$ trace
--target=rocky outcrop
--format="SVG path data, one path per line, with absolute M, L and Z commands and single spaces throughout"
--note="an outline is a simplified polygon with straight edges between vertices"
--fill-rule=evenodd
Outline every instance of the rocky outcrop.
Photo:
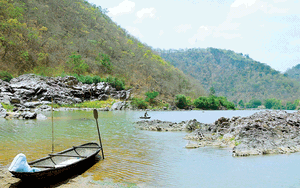
M 183 121 L 179 123 L 175 123 L 166 121 L 154 120 L 148 121 L 150 120 L 145 120 L 136 122 L 137 127 L 142 130 L 159 131 L 192 131 L 196 129 L 197 128 L 199 128 L 200 124 L 197 120 L 194 119 L 194 120 Z
M 16 107 L 9 113 L 0 105 L 0 117 L 26 119 L 35 119 L 37 116 L 36 112 L 48 111 L 52 109 L 48 104 L 54 103 L 62 105 L 65 104 L 74 104 L 89 100 L 106 100 L 110 97 L 115 99 L 128 100 L 132 90 L 126 90 L 118 91 L 109 84 L 105 82 L 101 82 L 96 84 L 84 84 L 80 82 L 73 76 L 59 77 L 54 78 L 50 77 L 44 77 L 32 74 L 25 74 L 11 80 L 10 83 L 0 80 L 0 102 L 12 105 Z M 115 105 L 111 109 L 107 108 L 99 109 L 104 111 L 113 110 L 120 110 L 125 109 L 127 103 L 123 102 L 113 104 Z
M 61 104 L 66 104 L 79 103 L 88 100 L 102 99 L 103 100 L 107 99 L 109 96 L 116 99 L 120 99 L 127 100 L 130 95 L 130 90 L 126 91 L 118 91 L 107 83 L 102 82 L 95 84 L 83 84 L 80 82 L 78 82 L 76 78 L 72 76 L 60 77 L 55 78 L 38 76 L 33 74 L 26 74 L 15 78 L 14 78 L 8 83 L 1 80 L 0 85 L 0 102 L 8 102 L 16 106 L 25 106 L 28 108 L 34 108 L 42 104 L 46 104 L 52 101 L 53 98 L 54 103 Z
M 247 117 L 234 117 L 230 119 L 222 117 L 212 124 L 206 124 L 187 136 L 186 139 L 194 140 L 197 141 L 203 145 L 229 146 L 233 148 L 232 152 L 234 156 L 242 156 L 255 155 L 270 154 L 291 153 L 300 151 L 300 112 L 288 113 L 285 111 L 262 111 Z
M 260 111 L 248 117 L 236 117 L 228 118 L 222 117 L 215 121 L 214 123 L 208 124 L 201 123 L 195 120 L 191 120 L 178 123 L 169 122 L 157 120 L 147 121 L 140 121 L 136 123 L 139 128 L 143 130 L 160 131 L 186 131 L 188 130 L 193 131 L 184 138 L 190 140 L 186 147 L 187 148 L 195 148 L 207 146 L 228 147 L 232 147 L 232 156 L 244 156 L 255 155 L 291 153 L 300 151 L 300 112 L 288 113 L 285 111 Z
M 117 91 L 117 90 L 107 83 L 103 82 L 95 84 L 83 84 L 74 77 L 73 76 L 59 77 L 54 78 L 38 76 L 33 74 L 25 74 L 11 80 L 9 83 L 4 81 L 0 80 L 0 102 L 2 102 L 16 106 L 18 108 L 24 108 L 33 109 L 43 105 L 46 105 L 52 102 L 52 101 L 57 104 L 70 104 L 79 103 L 88 100 L 106 100 L 110 97 L 115 99 L 128 100 L 130 96 L 130 90 Z M 48 109 L 44 107 L 43 110 Z

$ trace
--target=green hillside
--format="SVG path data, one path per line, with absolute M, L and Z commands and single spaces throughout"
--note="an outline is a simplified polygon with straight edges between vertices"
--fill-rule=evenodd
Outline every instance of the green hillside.
M 115 23 L 106 15 L 106 11 L 99 6 L 92 5 L 84 0 L 53 0 L 49 1 L 41 0 L 0 0 L 0 70 L 10 72 L 14 77 L 26 73 L 34 73 L 49 76 L 57 76 L 69 74 L 87 75 L 104 77 L 111 76 L 116 77 L 125 81 L 127 88 L 133 88 L 134 96 L 143 96 L 147 92 L 158 91 L 160 95 L 157 97 L 167 100 L 173 100 L 174 96 L 178 94 L 184 94 L 194 98 L 206 94 L 200 82 L 186 75 L 180 70 L 171 65 L 165 61 L 155 52 L 148 46 L 142 43 L 122 28 Z
M 249 55 L 244 55 L 240 53 L 236 53 L 230 50 L 226 50 L 211 48 L 205 49 L 170 50 L 157 50 L 161 56 L 163 58 L 179 69 L 195 78 L 201 82 L 207 91 L 212 87 L 215 89 L 216 95 L 225 96 L 230 100 L 237 102 L 241 100 L 248 102 L 252 99 L 256 99 L 263 100 L 271 98 L 276 98 L 285 101 L 291 101 L 299 98 L 299 94 L 300 84 L 294 80 L 289 78 L 265 64 L 256 61 L 250 58 Z

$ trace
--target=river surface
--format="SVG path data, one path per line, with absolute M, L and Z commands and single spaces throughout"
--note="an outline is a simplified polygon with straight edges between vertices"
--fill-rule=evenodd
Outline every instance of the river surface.
M 99 124 L 105 156 L 105 160 L 100 161 L 81 176 L 92 176 L 94 183 L 110 182 L 115 183 L 127 183 L 140 187 L 251 187 L 255 188 L 262 187 L 300 187 L 300 152 L 288 155 L 275 155 L 244 157 L 232 157 L 231 149 L 227 148 L 206 147 L 194 149 L 186 149 L 185 145 L 189 142 L 183 139 L 187 132 L 153 132 L 136 129 L 134 122 L 139 121 L 139 116 L 144 115 L 142 111 L 112 111 L 108 112 L 99 112 Z M 47 120 L 10 120 L 0 119 L 0 166 L 8 166 L 18 153 L 24 153 L 29 161 L 46 156 L 52 149 L 52 132 L 51 113 L 46 111 Z M 98 142 L 98 138 L 95 120 L 92 111 L 75 111 L 71 112 L 54 112 L 54 143 L 55 152 L 66 149 L 74 145 L 78 145 L 88 142 Z M 194 119 L 204 123 L 211 123 L 221 117 L 248 116 L 258 111 L 151 111 L 147 113 L 154 119 L 177 122 Z

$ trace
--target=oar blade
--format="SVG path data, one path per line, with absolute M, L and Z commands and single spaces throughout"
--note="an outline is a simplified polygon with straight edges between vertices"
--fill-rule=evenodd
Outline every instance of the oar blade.
M 96 119 L 98 119 L 98 112 L 95 108 L 93 111 L 94 117 Z

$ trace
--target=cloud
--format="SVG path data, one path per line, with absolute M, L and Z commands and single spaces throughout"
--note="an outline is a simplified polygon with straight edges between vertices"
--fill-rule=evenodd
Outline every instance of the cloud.
M 174 28 L 177 33 L 184 33 L 188 30 L 193 28 L 192 27 L 191 24 L 183 24 L 181 25 L 180 25 Z
M 114 17 L 129 13 L 132 13 L 133 12 L 135 7 L 135 3 L 131 1 L 125 0 L 118 5 L 118 6 L 111 8 L 108 9 L 109 12 L 108 15 Z
M 216 27 L 208 26 L 200 26 L 197 31 L 197 32 L 192 38 L 188 39 L 188 42 L 193 45 L 194 44 L 199 40 L 202 41 L 204 41 L 206 37 L 210 36 L 213 32 L 213 31 L 215 28 Z
M 156 9 L 152 7 L 150 8 L 144 8 L 139 11 L 136 13 L 137 19 L 135 22 L 136 23 L 141 23 L 143 19 L 148 18 L 156 18 L 155 13 L 156 15 Z
M 143 38 L 144 37 L 138 28 L 129 26 L 125 27 L 125 29 L 131 34 L 139 39 Z
M 223 25 L 225 24 L 222 24 L 218 26 L 200 26 L 198 29 L 196 34 L 192 37 L 188 39 L 188 42 L 192 45 L 193 45 L 198 41 L 203 41 L 207 39 L 209 37 L 215 38 L 219 38 L 221 37 L 225 39 L 231 39 L 238 38 L 242 38 L 241 34 L 237 33 L 232 33 L 231 29 L 232 30 L 234 30 L 236 29 L 234 28 L 238 26 L 238 24 L 233 24 L 235 27 L 228 27 L 228 28 Z
M 288 9 L 280 8 L 276 7 L 271 3 L 266 2 L 261 0 L 235 0 L 231 5 L 229 14 L 228 15 L 228 19 L 241 18 L 250 14 L 256 13 L 259 11 L 261 11 L 265 13 L 266 14 L 280 14 L 288 12 Z

